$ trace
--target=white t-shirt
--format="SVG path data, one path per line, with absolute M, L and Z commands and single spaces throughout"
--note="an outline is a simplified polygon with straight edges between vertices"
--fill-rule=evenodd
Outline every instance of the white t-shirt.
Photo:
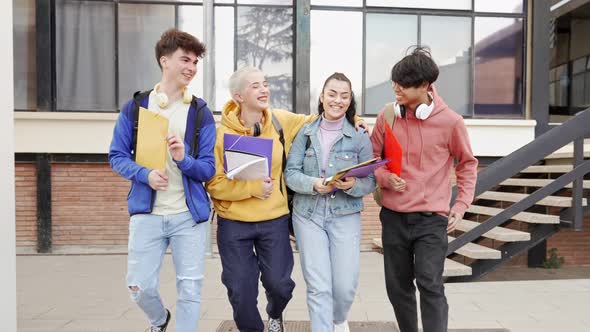
M 152 214 L 163 215 L 175 214 L 188 211 L 182 179 L 182 173 L 172 158 L 168 149 L 167 151 L 166 172 L 168 179 L 168 188 L 164 191 L 157 191 Z M 169 133 L 176 133 L 184 142 L 186 126 L 190 104 L 185 104 L 181 98 L 164 109 L 160 108 L 157 104 L 154 91 L 151 91 L 149 98 L 148 109 L 161 115 L 169 119 Z

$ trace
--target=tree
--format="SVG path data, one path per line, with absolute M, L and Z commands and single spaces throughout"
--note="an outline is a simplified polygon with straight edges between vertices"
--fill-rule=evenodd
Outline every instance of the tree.
M 242 65 L 251 65 L 263 70 L 267 66 L 280 63 L 292 59 L 293 37 L 293 22 L 292 9 L 285 8 L 254 7 L 256 8 L 241 8 L 238 30 L 238 62 Z M 271 106 L 276 107 L 291 109 L 292 101 L 292 74 L 291 70 L 280 75 L 267 76 L 271 92 Z

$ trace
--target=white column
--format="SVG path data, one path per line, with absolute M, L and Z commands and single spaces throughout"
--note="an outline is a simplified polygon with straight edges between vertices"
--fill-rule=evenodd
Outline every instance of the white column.
M 4 19 L 0 20 L 0 40 L 4 46 L 4 51 L 0 52 L 0 61 L 2 65 L 0 71 L 0 106 L 0 212 L 0 263 L 3 271 L 0 275 L 0 307 L 2 331 L 16 331 L 16 267 L 15 244 L 15 195 L 14 140 L 14 101 L 13 78 L 13 46 L 12 1 L 0 1 L 0 10 L 3 14 Z
M 209 107 L 212 111 L 217 109 L 215 97 L 215 55 L 214 12 L 214 0 L 203 0 L 203 29 L 204 33 L 203 38 L 207 51 L 204 60 L 204 91 L 203 96 Z M 212 231 L 211 227 L 212 219 L 207 224 L 207 247 L 206 252 L 208 256 L 212 255 Z M 212 203 L 210 208 L 213 209 Z

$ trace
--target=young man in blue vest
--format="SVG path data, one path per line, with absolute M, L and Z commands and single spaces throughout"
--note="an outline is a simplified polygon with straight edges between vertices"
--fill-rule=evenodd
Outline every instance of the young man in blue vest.
M 203 183 L 211 178 L 215 172 L 213 150 L 215 143 L 215 124 L 212 114 L 202 99 L 194 97 L 188 92 L 188 85 L 197 73 L 197 63 L 205 51 L 205 46 L 194 36 L 176 29 L 171 29 L 163 33 L 155 47 L 156 59 L 162 71 L 162 78 L 151 91 L 137 95 L 123 106 L 115 127 L 109 154 L 111 168 L 125 178 L 131 180 L 131 187 L 128 197 L 128 206 L 131 217 L 129 229 L 127 285 L 132 299 L 145 313 L 150 323 L 152 332 L 165 332 L 171 318 L 159 295 L 159 273 L 166 249 L 170 246 L 176 273 L 177 294 L 176 311 L 176 332 L 195 332 L 198 327 L 206 245 L 206 225 L 210 212 L 210 205 Z M 140 106 L 169 119 L 166 166 L 165 172 L 149 169 L 136 163 L 134 157 L 137 135 L 137 114 Z

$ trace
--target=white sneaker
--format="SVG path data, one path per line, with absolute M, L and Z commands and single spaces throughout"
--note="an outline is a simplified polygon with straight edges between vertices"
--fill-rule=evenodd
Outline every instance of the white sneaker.
M 339 324 L 334 324 L 334 332 L 350 332 L 349 326 L 347 321 L 345 319 L 345 321 Z

